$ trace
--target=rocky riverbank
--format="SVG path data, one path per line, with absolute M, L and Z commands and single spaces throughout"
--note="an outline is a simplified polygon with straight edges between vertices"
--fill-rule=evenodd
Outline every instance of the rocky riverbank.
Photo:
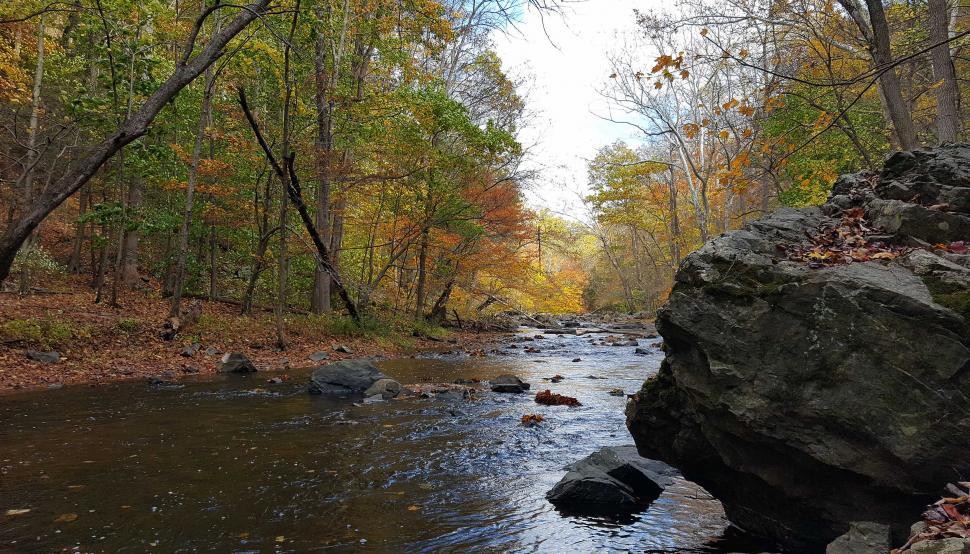
M 895 154 L 878 174 L 842 176 L 825 206 L 800 210 L 783 209 L 742 229 L 716 238 L 683 261 L 668 303 L 658 314 L 657 327 L 667 346 L 667 356 L 657 377 L 646 382 L 628 406 L 628 426 L 642 455 L 669 463 L 716 495 L 735 524 L 798 551 L 819 550 L 858 522 L 889 524 L 896 544 L 904 542 L 912 523 L 948 482 L 970 474 L 970 255 L 963 240 L 970 239 L 970 145 L 948 145 L 939 149 Z

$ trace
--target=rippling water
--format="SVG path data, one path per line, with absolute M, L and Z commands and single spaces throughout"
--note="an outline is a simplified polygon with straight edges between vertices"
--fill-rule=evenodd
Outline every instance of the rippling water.
M 508 371 L 532 383 L 534 392 L 546 388 L 581 399 L 582 408 L 538 406 L 529 395 L 484 394 L 474 400 L 410 399 L 355 407 L 353 401 L 311 396 L 304 392 L 308 371 L 289 371 L 291 380 L 279 386 L 264 383 L 272 374 L 202 380 L 175 387 L 128 383 L 97 388 L 75 387 L 0 397 L 0 550 L 25 551 L 143 552 L 398 551 L 508 551 L 525 552 L 654 551 L 663 552 L 744 550 L 746 546 L 718 541 L 727 524 L 719 504 L 697 485 L 680 480 L 644 512 L 622 521 L 561 515 L 543 496 L 564 475 L 563 466 L 604 446 L 633 443 L 624 425 L 624 399 L 607 394 L 615 387 L 632 394 L 659 365 L 662 354 L 654 347 L 649 355 L 634 355 L 634 348 L 590 345 L 591 336 L 548 337 L 524 344 L 543 349 L 537 355 L 510 348 L 487 358 L 447 357 L 379 362 L 384 372 L 403 382 L 448 382 L 458 378 L 489 378 Z M 543 414 L 546 420 L 536 428 L 523 428 L 518 421 L 526 413 Z M 558 384 L 541 381 L 557 373 L 566 378 Z M 31 509 L 25 514 L 4 516 L 8 509 Z

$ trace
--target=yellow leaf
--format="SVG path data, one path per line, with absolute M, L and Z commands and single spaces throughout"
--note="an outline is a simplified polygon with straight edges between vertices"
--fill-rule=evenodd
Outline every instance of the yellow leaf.
M 57 522 L 72 522 L 78 519 L 78 515 L 75 513 L 65 513 L 57 517 L 54 521 Z
M 9 509 L 4 512 L 4 515 L 11 516 L 20 515 L 28 513 L 32 510 L 28 508 L 21 508 L 19 509 Z
M 411 505 L 407 507 L 408 512 L 409 511 L 416 511 L 420 510 L 420 507 L 416 505 Z

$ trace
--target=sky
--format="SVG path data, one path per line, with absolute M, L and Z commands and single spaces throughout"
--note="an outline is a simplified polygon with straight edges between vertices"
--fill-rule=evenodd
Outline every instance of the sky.
M 534 10 L 527 11 L 513 29 L 492 35 L 497 52 L 503 61 L 503 70 L 514 77 L 524 77 L 526 82 L 521 91 L 532 114 L 520 134 L 520 141 L 530 149 L 529 169 L 539 169 L 539 178 L 528 188 L 527 199 L 534 208 L 545 208 L 581 219 L 584 211 L 579 197 L 586 189 L 586 164 L 600 147 L 622 139 L 634 145 L 639 141 L 631 127 L 598 118 L 607 113 L 607 105 L 599 92 L 609 80 L 608 54 L 622 35 L 635 31 L 634 7 L 644 11 L 657 4 L 657 0 L 587 0 L 566 3 L 563 15 L 541 15 Z

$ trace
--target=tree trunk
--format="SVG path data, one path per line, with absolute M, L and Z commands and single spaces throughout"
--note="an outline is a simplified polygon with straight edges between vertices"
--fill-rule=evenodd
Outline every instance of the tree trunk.
M 680 245 L 679 241 L 681 232 L 680 229 L 678 209 L 678 192 L 675 179 L 674 168 L 670 166 L 668 183 L 669 191 L 669 208 L 671 213 L 670 224 L 670 247 L 674 271 L 679 266 L 681 259 Z
M 206 128 L 211 116 L 213 90 L 216 76 L 210 64 L 205 70 L 205 76 L 203 96 L 196 135 L 194 141 L 191 162 L 188 175 L 188 180 L 182 222 L 180 229 L 174 280 L 170 317 L 178 317 L 180 312 L 180 304 L 183 293 L 185 278 L 185 270 L 189 236 L 194 206 L 194 197 Z M 220 23 L 218 18 L 215 23 L 214 35 L 218 36 Z M 206 5 L 202 2 L 203 12 Z
M 217 253 L 217 235 L 215 223 L 210 225 L 209 242 L 209 265 L 210 269 L 209 282 L 209 299 L 214 301 L 217 297 L 217 264 L 218 260 Z
M 415 317 L 418 318 L 422 317 L 426 298 L 427 274 L 426 267 L 430 229 L 427 227 L 423 227 L 421 234 L 417 264 L 417 281 L 415 311 Z
M 81 162 L 40 195 L 14 225 L 8 227 L 0 239 L 0 283 L 7 278 L 17 252 L 31 234 L 45 218 L 93 177 L 107 160 L 114 156 L 121 148 L 144 135 L 157 115 L 178 92 L 200 75 L 223 54 L 225 46 L 254 20 L 266 12 L 271 0 L 254 0 L 234 18 L 227 27 L 213 37 L 198 54 L 190 59 L 191 49 L 186 48 L 184 59 L 178 63 L 172 75 L 150 95 L 143 105 L 112 134 L 91 150 Z M 189 39 L 193 46 L 197 31 Z M 196 28 L 202 27 L 199 21 Z
M 39 117 L 45 58 L 45 23 L 43 14 L 38 22 L 37 57 L 34 78 L 27 141 L 27 160 L 24 168 L 23 191 L 23 206 L 26 211 L 32 205 L 34 194 L 34 171 L 37 164 L 37 154 L 36 143 L 39 126 Z M 30 276 L 27 264 L 23 264 L 20 276 L 20 293 L 25 296 L 30 290 Z M 26 248 L 30 248 L 29 242 Z M 4 277 L 0 277 L 1 283 Z
M 961 124 L 959 110 L 960 94 L 949 44 L 943 42 L 949 39 L 949 22 L 947 0 L 928 0 L 928 18 L 930 43 L 942 43 L 931 51 L 931 56 L 934 79 L 937 83 L 936 98 L 937 102 L 936 129 L 937 140 L 941 143 L 958 141 L 961 130 Z
M 128 288 L 132 288 L 140 283 L 141 277 L 138 271 L 138 259 L 140 235 L 137 226 L 131 226 L 125 231 L 123 255 L 121 261 L 120 280 L 122 285 Z M 132 179 L 129 191 L 128 207 L 129 213 L 137 213 L 142 204 L 143 194 L 143 183 L 141 177 L 136 175 Z
M 861 7 L 856 0 L 838 0 L 856 24 L 867 43 L 874 66 L 881 71 L 879 78 L 880 91 L 888 118 L 892 124 L 901 149 L 912 150 L 918 146 L 918 141 L 910 110 L 903 98 L 900 81 L 893 64 L 888 23 L 881 0 L 865 0 L 868 11 L 868 23 L 863 16 Z
M 87 223 L 80 220 L 87 212 L 90 196 L 90 186 L 85 186 L 81 191 L 79 199 L 78 219 L 75 223 L 75 234 L 72 247 L 72 253 L 68 265 L 68 270 L 70 274 L 81 274 L 81 256 L 85 239 Z
M 325 35 L 320 31 L 315 44 L 315 73 L 317 117 L 317 153 L 316 158 L 318 178 L 316 200 L 315 224 L 322 240 L 326 245 L 331 243 L 330 204 L 330 160 L 332 152 L 332 115 L 333 103 L 328 100 L 330 80 L 325 65 Z M 317 314 L 325 313 L 331 310 L 330 299 L 331 277 L 318 265 L 314 273 L 314 285 L 311 297 L 311 312 Z

